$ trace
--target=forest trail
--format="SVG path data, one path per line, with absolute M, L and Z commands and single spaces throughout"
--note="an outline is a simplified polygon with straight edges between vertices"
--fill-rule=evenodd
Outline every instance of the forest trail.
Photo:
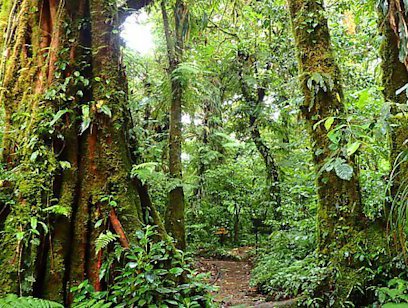
M 222 307 L 231 307 L 235 306 L 244 307 L 260 307 L 260 304 L 265 303 L 265 297 L 257 292 L 256 288 L 249 286 L 250 278 L 251 264 L 247 261 L 232 261 L 201 259 L 198 264 L 202 270 L 211 272 L 211 283 L 220 288 L 214 295 L 216 302 L 220 303 Z

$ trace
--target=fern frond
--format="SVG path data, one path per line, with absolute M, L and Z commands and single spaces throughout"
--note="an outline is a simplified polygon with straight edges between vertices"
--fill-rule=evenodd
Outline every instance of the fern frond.
M 97 254 L 101 249 L 102 249 L 106 248 L 110 243 L 116 240 L 119 236 L 115 234 L 114 234 L 110 231 L 106 231 L 106 233 L 101 233 L 98 237 L 95 242 L 95 249 Z
M 4 298 L 0 298 L 0 308 L 63 308 L 63 305 L 62 305 L 58 303 L 42 299 L 35 298 L 31 297 L 18 297 L 17 295 L 13 294 L 9 294 Z

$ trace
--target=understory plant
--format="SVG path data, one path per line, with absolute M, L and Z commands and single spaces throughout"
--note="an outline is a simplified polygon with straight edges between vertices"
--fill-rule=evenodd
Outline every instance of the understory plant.
M 204 281 L 207 274 L 199 274 L 191 267 L 181 251 L 175 250 L 171 240 L 158 240 L 158 234 L 154 226 L 146 226 L 145 230 L 136 232 L 137 244 L 132 244 L 129 249 L 123 249 L 120 245 L 116 245 L 113 253 L 111 253 L 101 269 L 100 278 L 107 282 L 113 280 L 113 283 L 109 283 L 106 291 L 95 292 L 93 286 L 86 280 L 71 290 L 75 294 L 73 306 L 90 307 L 101 305 L 101 307 L 212 307 L 210 292 L 214 289 Z M 114 264 L 121 264 L 115 267 Z
M 313 235 L 305 235 L 300 232 L 291 230 L 285 231 L 281 230 L 273 233 L 270 237 L 268 246 L 273 248 L 261 253 L 260 257 L 257 260 L 256 265 L 252 273 L 252 278 L 251 283 L 257 286 L 260 291 L 267 294 L 274 300 L 282 300 L 295 297 L 306 292 L 312 292 L 325 278 L 327 274 L 326 268 L 323 264 L 319 264 L 314 256 L 314 245 L 315 239 Z
M 36 298 L 32 297 L 18 297 L 17 295 L 13 294 L 9 294 L 5 297 L 0 299 L 0 307 L 3 308 L 60 308 L 64 307 L 61 304 L 54 302 Z

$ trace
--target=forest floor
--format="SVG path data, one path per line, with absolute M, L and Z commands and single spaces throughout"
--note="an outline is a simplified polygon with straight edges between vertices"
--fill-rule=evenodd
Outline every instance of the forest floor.
M 264 302 L 265 301 L 265 297 L 257 292 L 256 288 L 250 287 L 249 283 L 250 279 L 251 264 L 247 261 L 230 261 L 218 260 L 200 259 L 199 262 L 200 269 L 204 272 L 206 271 L 211 272 L 211 283 L 220 288 L 214 295 L 215 301 L 221 304 L 221 307 L 231 307 L 235 306 L 246 307 L 255 307 Z
M 231 256 L 238 258 L 235 260 L 222 260 L 211 258 L 199 258 L 196 265 L 200 272 L 211 272 L 210 283 L 219 288 L 214 294 L 215 301 L 220 304 L 221 308 L 232 307 L 238 308 L 251 307 L 259 308 L 280 307 L 289 307 L 293 306 L 293 300 L 277 302 L 266 302 L 266 296 L 258 292 L 256 287 L 250 287 L 250 274 L 252 269 L 252 265 L 249 256 L 254 247 L 243 247 L 230 250 Z

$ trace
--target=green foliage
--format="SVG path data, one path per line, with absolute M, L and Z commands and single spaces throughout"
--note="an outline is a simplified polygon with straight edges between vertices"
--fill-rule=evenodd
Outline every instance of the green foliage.
M 55 302 L 45 300 L 31 297 L 17 297 L 19 296 L 13 294 L 9 294 L 4 298 L 0 298 L 0 307 L 3 308 L 60 308 L 64 307 L 60 304 Z
M 130 249 L 124 249 L 117 245 L 115 251 L 102 266 L 101 278 L 109 280 L 112 273 L 114 277 L 113 283 L 109 284 L 108 290 L 103 292 L 95 292 L 90 284 L 86 280 L 78 286 L 71 289 L 75 294 L 74 302 L 76 307 L 112 307 L 126 307 L 130 306 L 145 307 L 157 306 L 164 307 L 209 307 L 211 303 L 209 292 L 214 289 L 204 282 L 205 275 L 196 273 L 188 264 L 182 252 L 175 250 L 171 241 L 157 240 L 156 227 L 148 226 L 144 230 L 137 231 L 136 236 L 138 242 L 131 245 Z M 111 267 L 116 263 L 122 264 L 111 273 Z
M 109 244 L 115 241 L 116 241 L 119 236 L 109 231 L 104 232 L 106 233 L 101 233 L 98 237 L 95 242 L 95 250 L 97 254 L 101 249 L 102 249 L 106 248 Z
M 305 232 L 293 231 L 277 231 L 271 234 L 268 244 L 271 248 L 265 250 L 257 260 L 255 268 L 252 274 L 252 284 L 256 285 L 264 292 L 270 295 L 275 300 L 281 300 L 298 296 L 301 294 L 312 295 L 319 286 L 321 286 L 329 273 L 325 264 L 318 261 L 316 257 L 313 253 L 315 242 L 314 237 L 310 235 L 304 235 Z
M 381 307 L 390 307 L 390 308 L 394 307 L 396 308 L 400 306 L 391 303 L 403 303 L 408 304 L 408 281 L 398 278 L 394 278 L 389 281 L 386 287 L 382 287 L 377 289 L 378 297 L 379 301 L 383 306 Z
M 319 94 L 320 91 L 327 92 L 332 91 L 334 87 L 334 83 L 330 74 L 313 72 L 307 78 L 306 84 L 308 88 L 312 91 L 313 95 L 310 106 L 308 106 L 310 111 L 313 108 L 315 100 L 315 96 Z M 337 98 L 340 100 L 340 97 Z

